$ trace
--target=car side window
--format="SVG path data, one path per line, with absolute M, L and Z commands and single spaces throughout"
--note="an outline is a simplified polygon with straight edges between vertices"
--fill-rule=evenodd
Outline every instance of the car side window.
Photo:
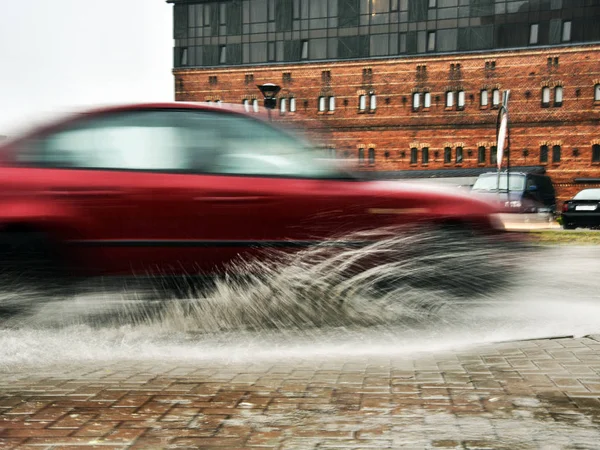
M 187 113 L 175 111 L 143 111 L 131 113 L 115 114 L 109 116 L 84 120 L 68 128 L 50 134 L 42 138 L 33 146 L 35 152 L 25 152 L 21 162 L 47 167 L 62 168 L 185 171 L 195 170 L 198 163 L 197 139 L 189 129 L 180 125 L 181 116 Z
M 331 169 L 324 164 L 321 164 L 315 159 L 317 155 L 308 148 L 311 144 L 254 119 L 233 115 L 227 116 L 223 115 L 217 127 L 222 131 L 222 145 L 208 171 L 213 173 L 239 175 L 293 176 L 308 177 L 321 175 Z

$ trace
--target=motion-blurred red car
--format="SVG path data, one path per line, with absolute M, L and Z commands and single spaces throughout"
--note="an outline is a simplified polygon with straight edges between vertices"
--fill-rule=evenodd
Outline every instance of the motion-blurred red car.
M 69 267 L 69 271 L 84 274 L 181 273 L 216 271 L 239 254 L 252 254 L 265 248 L 304 248 L 331 237 L 362 230 L 412 223 L 458 224 L 467 228 L 494 231 L 502 228 L 490 205 L 462 194 L 395 182 L 360 181 L 330 163 L 304 140 L 257 117 L 224 105 L 168 103 L 121 106 L 90 111 L 37 129 L 0 147 L 0 233 L 4 263 L 25 269 Z

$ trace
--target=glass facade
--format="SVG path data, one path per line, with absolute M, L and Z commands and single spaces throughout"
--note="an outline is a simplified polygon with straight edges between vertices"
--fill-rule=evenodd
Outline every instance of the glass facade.
M 174 67 L 192 67 L 290 62 L 387 57 L 432 53 L 457 52 L 553 45 L 565 45 L 600 41 L 600 0 L 308 0 L 170 0 L 174 5 Z

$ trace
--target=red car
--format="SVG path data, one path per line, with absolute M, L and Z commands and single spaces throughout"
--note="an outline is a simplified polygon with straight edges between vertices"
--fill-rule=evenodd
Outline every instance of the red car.
M 84 275 L 213 272 L 240 254 L 255 254 L 265 248 L 300 249 L 332 237 L 363 230 L 413 223 L 450 223 L 487 231 L 501 230 L 491 205 L 459 193 L 394 182 L 360 181 L 323 159 L 302 139 L 256 116 L 222 105 L 167 103 L 134 105 L 95 110 L 40 128 L 0 146 L 0 232 L 5 269 L 61 268 Z

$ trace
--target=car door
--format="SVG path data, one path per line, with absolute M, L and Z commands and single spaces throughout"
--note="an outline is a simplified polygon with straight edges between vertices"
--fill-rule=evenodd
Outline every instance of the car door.
M 322 213 L 326 195 L 317 195 L 324 182 L 318 178 L 304 143 L 260 122 L 242 115 L 215 111 L 189 111 L 182 114 L 176 122 L 186 130 L 185 146 L 193 161 L 194 170 L 189 173 L 169 174 L 162 178 L 157 193 L 156 220 L 164 225 L 163 250 L 175 264 L 166 269 L 172 271 L 182 270 L 186 272 L 221 270 L 227 263 L 274 248 L 296 248 L 308 245 L 318 237 L 317 221 L 311 219 Z

